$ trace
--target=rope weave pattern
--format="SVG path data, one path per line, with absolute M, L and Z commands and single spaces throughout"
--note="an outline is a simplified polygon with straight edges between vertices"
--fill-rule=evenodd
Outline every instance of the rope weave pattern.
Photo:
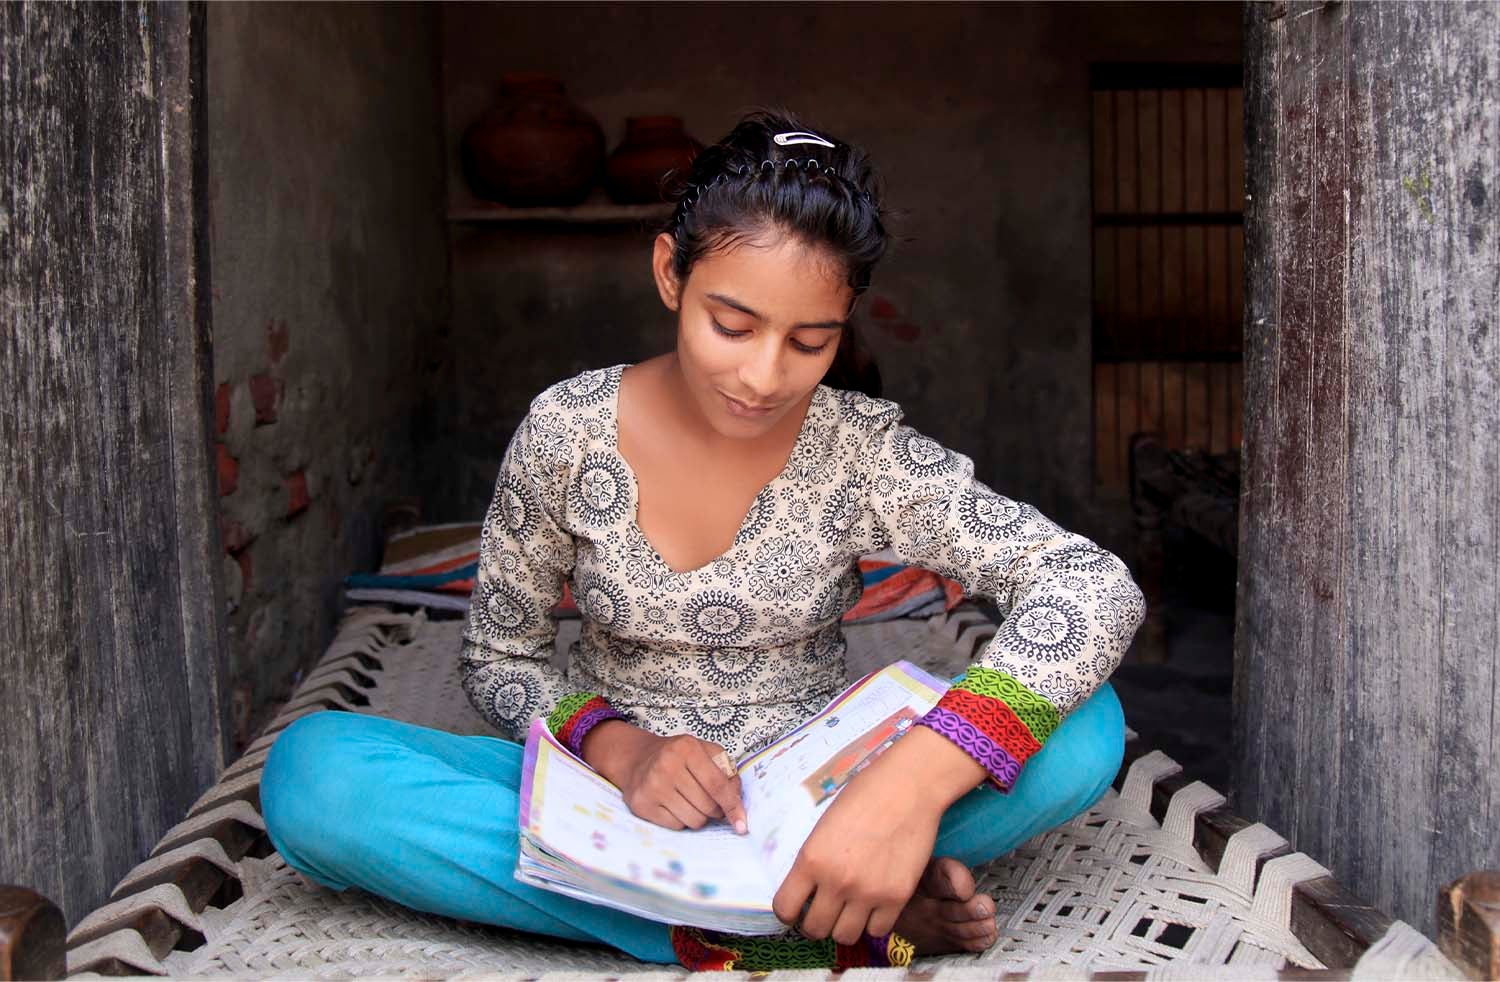
M 252 791 L 271 741 L 292 719 L 330 704 L 466 733 L 488 733 L 485 722 L 470 708 L 459 684 L 456 660 L 462 623 L 358 607 L 347 615 L 331 648 L 269 730 L 166 838 L 151 859 L 121 881 L 123 896 L 83 920 L 70 936 L 69 971 L 88 972 L 112 959 L 143 974 L 185 977 L 324 978 L 482 976 L 501 979 L 629 976 L 636 980 L 743 977 L 743 973 L 689 975 L 682 969 L 641 964 L 622 953 L 418 913 L 357 890 L 335 893 L 305 882 L 276 854 L 232 862 L 206 843 L 226 821 L 257 827 Z M 1292 885 L 1327 871 L 1296 852 L 1268 861 L 1256 883 L 1255 859 L 1286 845 L 1264 825 L 1249 826 L 1230 840 L 1220 872 L 1208 869 L 1192 844 L 1193 818 L 1223 800 L 1214 790 L 1195 783 L 1175 796 L 1161 826 L 1148 812 L 1153 783 L 1181 768 L 1158 751 L 1135 762 L 1120 794 L 1110 790 L 1092 809 L 977 871 L 982 889 L 996 896 L 1000 941 L 981 956 L 918 957 L 909 968 L 936 979 L 993 978 L 1012 971 L 1033 979 L 1076 978 L 1111 969 L 1145 970 L 1152 979 L 1263 979 L 1284 967 L 1322 968 L 1288 928 Z M 871 671 L 897 650 L 936 675 L 956 675 L 995 629 L 970 607 L 925 622 L 906 620 L 848 627 L 850 675 Z M 183 863 L 209 861 L 238 879 L 244 895 L 223 909 L 184 910 L 178 893 L 147 886 L 161 883 L 175 856 Z M 1356 968 L 1356 978 L 1388 977 L 1402 968 L 1440 979 L 1447 964 L 1428 940 L 1400 923 Z M 206 939 L 197 949 L 155 956 L 131 924 L 148 911 L 188 923 Z M 905 978 L 907 969 L 850 969 L 843 980 Z M 826 979 L 825 970 L 799 970 L 760 976 L 772 980 Z M 579 629 L 572 621 L 559 625 L 558 662 Z

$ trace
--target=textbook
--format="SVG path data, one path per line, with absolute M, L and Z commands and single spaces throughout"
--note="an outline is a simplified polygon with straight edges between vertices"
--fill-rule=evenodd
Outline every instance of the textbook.
M 515 878 L 531 885 L 663 922 L 743 934 L 773 934 L 786 930 L 772 910 L 772 900 L 817 821 L 848 780 L 905 733 L 939 700 L 950 684 L 903 660 L 856 681 L 820 712 L 774 742 L 737 762 L 749 832 L 742 837 L 721 819 L 698 829 L 671 830 L 632 815 L 620 791 L 555 739 L 541 719 L 533 720 L 526 743 L 519 815 L 520 847 Z

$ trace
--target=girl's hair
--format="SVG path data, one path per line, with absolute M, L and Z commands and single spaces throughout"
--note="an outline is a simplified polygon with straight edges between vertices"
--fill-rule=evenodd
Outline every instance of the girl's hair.
M 881 207 L 879 182 L 866 151 L 835 138 L 783 109 L 758 109 L 745 115 L 728 135 L 698 153 L 686 174 L 677 176 L 667 196 L 677 204 L 671 219 L 658 231 L 674 236 L 672 266 L 679 282 L 685 282 L 695 263 L 707 254 L 766 233 L 779 232 L 826 251 L 840 263 L 856 300 L 868 289 L 874 267 L 887 250 L 888 238 Z M 823 383 L 878 396 L 882 388 L 878 367 L 851 327 L 842 332 L 835 358 Z M 774 135 L 789 132 L 815 135 L 835 145 L 831 148 L 812 142 L 777 145 Z

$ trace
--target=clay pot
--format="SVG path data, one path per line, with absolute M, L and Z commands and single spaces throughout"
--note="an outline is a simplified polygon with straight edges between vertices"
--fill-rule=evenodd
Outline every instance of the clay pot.
M 465 131 L 461 146 L 464 175 L 477 196 L 515 206 L 572 205 L 583 201 L 599 179 L 605 149 L 603 132 L 595 118 L 568 100 L 560 79 L 540 73 L 507 73 L 502 76 L 497 102 Z
M 606 163 L 605 187 L 610 197 L 618 203 L 659 203 L 666 200 L 666 192 L 672 184 L 684 180 L 693 159 L 704 147 L 684 132 L 682 119 L 674 115 L 628 116 L 625 140 L 613 151 Z M 669 184 L 662 181 L 670 172 L 672 176 Z

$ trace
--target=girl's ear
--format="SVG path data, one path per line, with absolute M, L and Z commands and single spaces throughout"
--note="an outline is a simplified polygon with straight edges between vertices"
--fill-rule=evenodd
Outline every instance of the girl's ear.
M 669 310 L 676 312 L 680 306 L 680 286 L 672 266 L 672 257 L 675 246 L 675 240 L 669 233 L 659 233 L 655 240 L 652 255 L 652 272 L 662 301 Z

